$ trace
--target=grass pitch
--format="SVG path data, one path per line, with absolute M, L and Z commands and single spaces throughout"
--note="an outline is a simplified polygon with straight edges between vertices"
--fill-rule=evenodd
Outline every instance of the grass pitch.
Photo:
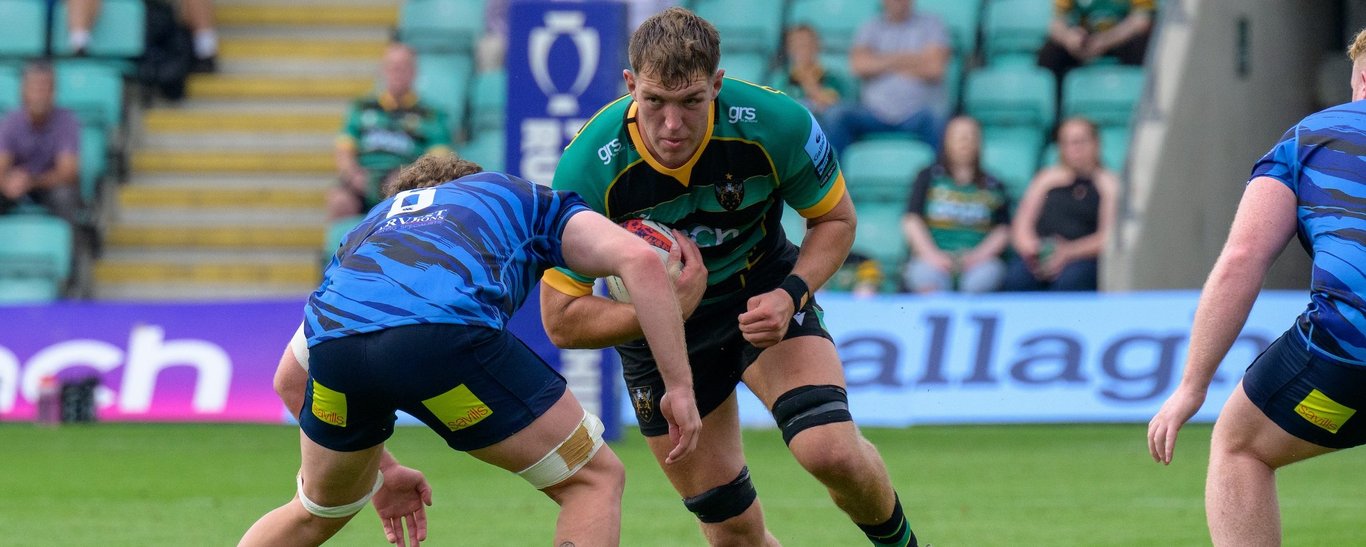
M 865 434 L 879 447 L 919 536 L 936 547 L 1011 545 L 1208 545 L 1201 501 L 1210 427 L 1188 426 L 1178 443 L 1177 461 L 1165 469 L 1148 459 L 1142 425 L 918 427 L 907 429 L 865 429 Z M 103 424 L 47 429 L 25 423 L 0 423 L 0 545 L 14 546 L 232 545 L 259 515 L 289 499 L 298 462 L 297 430 L 288 426 L 226 425 Z M 435 505 L 429 509 L 431 546 L 519 546 L 549 543 L 556 506 L 514 476 L 452 451 L 423 427 L 403 427 L 389 443 L 401 462 L 424 470 L 435 489 Z M 746 452 L 771 530 L 787 546 L 867 545 L 859 533 L 830 502 L 823 488 L 796 466 L 775 430 L 745 432 Z M 1287 545 L 1347 545 L 1361 542 L 1360 515 L 1366 513 L 1366 499 L 1356 479 L 1366 463 L 1366 452 L 1345 452 L 1292 466 L 1281 472 L 1281 501 Z M 622 544 L 629 546 L 704 546 L 693 520 L 658 470 L 639 435 L 629 428 L 625 439 L 612 445 L 628 467 Z M 372 510 L 368 508 L 328 545 L 351 546 L 386 544 Z

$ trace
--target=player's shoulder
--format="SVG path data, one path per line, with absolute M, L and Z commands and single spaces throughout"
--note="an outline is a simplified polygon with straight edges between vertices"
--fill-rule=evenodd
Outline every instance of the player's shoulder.
M 1351 139 L 1356 142 L 1366 141 L 1366 100 L 1349 102 L 1326 108 L 1311 114 L 1300 120 L 1291 130 L 1333 133 L 1340 137 Z
M 812 116 L 806 108 L 786 94 L 774 88 L 739 79 L 729 77 L 724 80 L 717 102 L 717 124 L 735 136 L 763 141 L 788 139 L 804 143 L 812 123 Z

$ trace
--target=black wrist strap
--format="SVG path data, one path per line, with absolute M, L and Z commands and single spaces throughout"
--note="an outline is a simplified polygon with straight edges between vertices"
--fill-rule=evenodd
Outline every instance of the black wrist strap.
M 793 274 L 786 277 L 779 287 L 786 292 L 792 299 L 794 312 L 801 310 L 807 301 L 810 295 L 809 287 L 805 281 L 797 275 Z

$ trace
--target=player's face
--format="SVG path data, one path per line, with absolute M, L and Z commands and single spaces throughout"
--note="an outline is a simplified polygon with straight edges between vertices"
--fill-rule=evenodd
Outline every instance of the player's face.
M 1355 101 L 1366 99 L 1366 61 L 1353 63 L 1353 67 L 1350 86 L 1352 91 L 1352 100 Z
M 719 91 L 724 71 L 720 70 L 713 76 L 698 75 L 682 85 L 670 87 L 647 74 L 625 73 L 628 90 L 637 105 L 637 123 L 649 152 L 656 161 L 671 169 L 683 166 L 700 147 L 707 131 L 709 112 Z

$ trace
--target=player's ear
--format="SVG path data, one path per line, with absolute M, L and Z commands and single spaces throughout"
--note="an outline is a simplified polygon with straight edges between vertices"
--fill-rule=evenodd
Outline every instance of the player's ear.
M 636 84 L 635 77 L 631 70 L 627 69 L 623 69 L 622 74 L 627 87 L 628 94 L 633 94 L 635 90 Z
M 714 96 L 718 96 L 721 89 L 723 80 L 724 80 L 725 70 L 722 68 L 718 68 L 716 72 L 714 77 L 713 88 Z

